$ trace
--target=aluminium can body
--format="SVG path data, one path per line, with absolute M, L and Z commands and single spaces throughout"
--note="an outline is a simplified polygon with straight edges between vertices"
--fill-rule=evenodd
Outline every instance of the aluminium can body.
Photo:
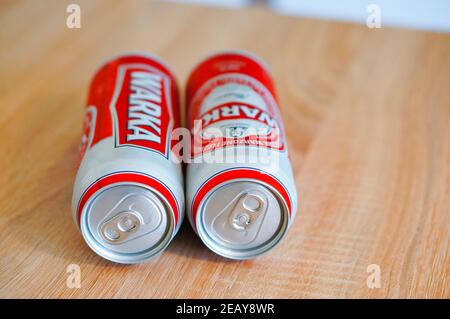
M 189 78 L 186 90 L 187 124 L 193 133 L 190 152 L 191 156 L 186 170 L 186 196 L 188 216 L 192 226 L 205 244 L 215 252 L 225 257 L 235 259 L 245 259 L 255 257 L 268 251 L 281 241 L 295 217 L 297 208 L 297 194 L 285 138 L 285 133 L 272 78 L 264 62 L 249 53 L 236 51 L 215 54 L 204 60 L 195 67 Z
M 72 202 L 72 212 L 74 221 L 79 227 L 86 242 L 96 253 L 109 260 L 121 263 L 136 263 L 144 261 L 163 251 L 167 246 L 180 227 L 184 212 L 184 198 L 183 179 L 180 161 L 173 152 L 172 130 L 179 126 L 179 106 L 176 80 L 165 63 L 155 57 L 141 53 L 127 53 L 112 59 L 103 65 L 95 75 L 90 87 L 84 123 L 79 166 L 74 186 Z

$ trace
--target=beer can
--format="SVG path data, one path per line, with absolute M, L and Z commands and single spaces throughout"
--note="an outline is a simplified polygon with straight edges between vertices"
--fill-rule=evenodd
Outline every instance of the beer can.
M 177 232 L 182 222 L 184 211 L 184 195 L 182 171 L 179 157 L 171 151 L 174 143 L 171 137 L 173 129 L 179 126 L 179 111 L 178 90 L 175 78 L 166 64 L 156 57 L 142 53 L 125 53 L 106 62 L 96 73 L 90 86 L 84 122 L 79 165 L 74 186 L 72 202 L 72 215 L 75 222 L 88 245 L 99 255 L 109 260 L 120 263 L 135 263 L 142 262 L 163 251 Z
M 297 194 L 285 138 L 285 133 L 271 74 L 263 61 L 250 53 L 239 51 L 216 53 L 200 62 L 190 74 L 186 88 L 187 124 L 193 134 L 186 174 L 186 198 L 190 223 L 204 243 L 212 250 L 218 254 L 231 259 L 246 259 L 258 256 L 268 251 L 281 241 L 295 217 L 297 208 Z

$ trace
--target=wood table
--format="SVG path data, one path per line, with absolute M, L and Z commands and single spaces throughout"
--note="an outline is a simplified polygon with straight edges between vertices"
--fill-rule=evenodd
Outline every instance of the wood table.
M 0 163 L 3 168 L 0 174 L 0 297 L 151 298 L 155 297 L 240 298 L 278 297 L 287 298 L 345 298 L 450 297 L 449 234 L 450 230 L 450 35 L 387 28 L 370 29 L 365 26 L 281 16 L 260 7 L 236 10 L 143 1 L 77 1 L 81 7 L 81 29 L 66 28 L 66 1 L 11 1 L 0 2 Z M 89 82 L 97 67 L 112 55 L 129 50 L 143 50 L 159 55 L 173 67 L 183 88 L 188 72 L 199 59 L 215 51 L 230 48 L 250 50 L 265 59 L 273 70 L 288 135 L 288 141 L 299 194 L 298 216 L 284 241 L 273 251 L 255 260 L 233 261 L 219 257 L 205 247 L 186 223 L 169 247 L 159 258 L 148 263 L 129 266 L 114 264 L 99 257 L 88 248 L 71 219 L 70 205 L 85 103 Z M 82 287 L 69 289 L 67 267 L 72 264 L 80 265 Z

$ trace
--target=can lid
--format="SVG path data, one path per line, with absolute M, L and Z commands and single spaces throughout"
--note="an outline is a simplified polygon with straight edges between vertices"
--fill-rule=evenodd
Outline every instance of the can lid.
M 201 238 L 207 246 L 215 252 L 225 257 L 235 259 L 245 259 L 255 257 L 267 251 L 276 245 L 286 233 L 287 229 L 289 216 L 286 209 L 272 190 L 262 184 L 252 181 L 235 181 L 222 186 L 211 192 L 202 205 L 197 220 L 197 229 Z
M 83 236 L 88 244 L 96 253 L 109 260 L 120 263 L 137 263 L 148 259 L 162 251 L 169 243 L 173 233 L 174 225 L 174 217 L 159 196 L 150 190 L 141 186 L 126 184 L 121 184 L 104 189 L 90 199 L 83 210 L 80 225 Z

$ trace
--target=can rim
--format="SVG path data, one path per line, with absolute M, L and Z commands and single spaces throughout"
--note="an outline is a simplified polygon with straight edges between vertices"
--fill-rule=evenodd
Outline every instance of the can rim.
M 159 192 L 143 184 L 130 182 L 122 183 L 114 183 L 100 189 L 89 198 L 82 210 L 79 227 L 85 241 L 94 252 L 100 256 L 110 261 L 122 264 L 135 264 L 151 260 L 165 250 L 170 243 L 176 228 L 174 214 L 170 212 L 170 207 L 164 197 L 159 194 Z M 113 252 L 109 250 L 97 241 L 87 225 L 87 215 L 86 213 L 90 208 L 97 197 L 104 192 L 114 187 L 118 187 L 119 186 L 137 186 L 151 192 L 158 197 L 165 209 L 166 215 L 168 218 L 168 229 L 157 245 L 141 252 L 128 254 Z
M 236 260 L 243 260 L 262 256 L 274 248 L 287 234 L 290 218 L 287 205 L 280 197 L 274 188 L 268 184 L 254 179 L 244 178 L 234 179 L 220 184 L 211 189 L 202 200 L 199 205 L 195 223 L 197 232 L 200 238 L 205 245 L 214 252 L 223 257 Z M 219 245 L 212 237 L 203 222 L 204 204 L 212 195 L 216 190 L 231 183 L 240 181 L 251 182 L 264 186 L 273 194 L 280 206 L 281 216 L 281 220 L 279 230 L 273 237 L 263 244 L 255 248 L 239 250 Z

